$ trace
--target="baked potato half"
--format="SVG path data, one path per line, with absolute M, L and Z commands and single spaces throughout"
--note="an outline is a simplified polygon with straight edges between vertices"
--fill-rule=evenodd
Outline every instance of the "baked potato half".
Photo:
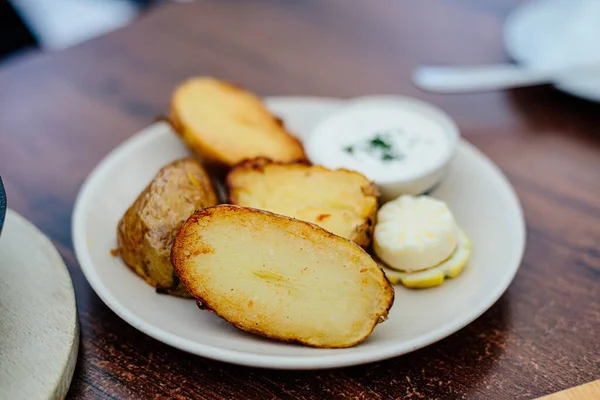
M 231 204 L 266 210 L 316 224 L 337 235 L 353 241 L 366 248 L 371 242 L 377 212 L 378 194 L 376 186 L 360 173 L 343 169 L 332 170 L 319 166 L 315 166 L 299 163 L 277 163 L 264 158 L 260 158 L 243 162 L 232 169 L 227 176 L 227 183 Z
M 203 166 L 191 158 L 185 158 L 174 162 L 162 168 L 129 208 L 119 222 L 117 230 L 118 252 L 127 266 L 131 269 L 159 292 L 182 297 L 192 297 L 181 284 L 171 265 L 170 254 L 173 240 L 182 223 L 196 210 L 217 204 L 217 197 L 211 181 Z
M 229 167 L 245 159 L 263 156 L 280 161 L 305 160 L 306 158 L 302 144 L 286 130 L 282 121 L 270 113 L 260 99 L 251 93 L 230 83 L 209 77 L 196 77 L 182 83 L 174 92 L 171 99 L 169 119 L 174 129 L 194 152 L 209 162 Z
M 278 340 L 291 341 L 315 347 L 337 348 L 354 346 L 367 338 L 378 323 L 385 320 L 394 298 L 394 291 L 375 261 L 360 247 L 313 224 L 264 211 L 232 205 L 220 205 L 197 211 L 183 224 L 174 242 L 171 257 L 172 263 L 182 283 L 202 305 L 235 326 L 243 330 Z

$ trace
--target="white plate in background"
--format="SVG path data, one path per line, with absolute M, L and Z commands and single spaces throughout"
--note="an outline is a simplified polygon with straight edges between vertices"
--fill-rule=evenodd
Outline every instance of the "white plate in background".
M 377 326 L 370 338 L 356 347 L 344 349 L 319 349 L 269 340 L 237 330 L 211 313 L 199 310 L 194 301 L 159 294 L 125 266 L 121 259 L 111 255 L 110 250 L 116 247 L 116 226 L 124 212 L 162 166 L 190 153 L 166 123 L 157 123 L 133 136 L 106 156 L 85 181 L 76 202 L 73 217 L 73 237 L 76 253 L 84 273 L 94 290 L 113 311 L 137 329 L 171 346 L 205 357 L 242 365 L 286 369 L 313 369 L 348 366 L 376 361 L 404 354 L 431 344 L 457 331 L 475 319 L 495 303 L 511 282 L 521 262 L 525 241 L 524 220 L 519 202 L 510 184 L 494 164 L 475 148 L 462 140 L 448 176 L 432 194 L 448 203 L 456 218 L 471 238 L 473 251 L 470 262 L 461 275 L 437 288 L 415 291 L 396 286 L 396 298 L 387 321 Z M 267 99 L 268 104 L 300 139 L 305 138 L 319 120 L 344 103 L 339 99 L 281 97 Z
M 572 66 L 598 65 L 591 73 L 575 73 L 553 84 L 556 88 L 573 95 L 600 103 L 600 1 L 592 0 L 531 0 L 523 3 L 514 9 L 506 20 L 504 27 L 504 45 L 510 57 L 527 68 L 543 70 L 565 68 Z

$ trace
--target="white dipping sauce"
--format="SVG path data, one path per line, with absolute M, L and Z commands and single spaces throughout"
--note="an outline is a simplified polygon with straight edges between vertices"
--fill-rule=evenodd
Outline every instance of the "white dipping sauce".
M 311 161 L 329 168 L 345 168 L 359 171 L 375 182 L 401 181 L 418 176 L 440 165 L 452 150 L 451 138 L 440 123 L 426 114 L 418 111 L 412 107 L 402 107 L 395 103 L 380 103 L 371 105 L 366 102 L 364 106 L 359 104 L 346 108 L 322 122 L 313 133 L 306 147 Z
M 397 96 L 398 97 L 368 97 L 352 101 L 335 113 L 319 123 L 305 143 L 305 148 L 311 161 L 331 169 L 344 168 L 358 171 L 377 184 L 384 202 L 404 194 L 419 195 L 431 189 L 443 179 L 457 147 L 460 135 L 457 127 L 452 120 L 442 111 L 433 106 L 419 100 Z

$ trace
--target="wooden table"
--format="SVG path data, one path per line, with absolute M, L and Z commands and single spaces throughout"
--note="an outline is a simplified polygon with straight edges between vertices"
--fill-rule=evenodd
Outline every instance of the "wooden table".
M 8 191 L 10 206 L 33 221 L 52 238 L 66 260 L 76 288 L 82 340 L 79 359 L 70 394 L 71 398 L 240 398 L 338 399 L 449 398 L 510 399 L 535 397 L 600 378 L 600 105 L 572 98 L 547 87 L 469 95 L 436 95 L 423 93 L 409 83 L 410 71 L 420 63 L 481 63 L 506 61 L 501 44 L 502 20 L 517 0 L 494 0 L 344 1 L 206 0 L 191 4 L 159 6 L 125 29 L 58 53 L 26 56 L 0 66 L 0 170 Z M 211 74 L 237 82 L 263 95 L 310 95 L 349 96 L 377 93 L 395 93 L 418 97 L 437 104 L 455 118 L 464 135 L 501 167 L 516 188 L 527 218 L 528 240 L 524 263 L 507 293 L 482 317 L 447 339 L 409 355 L 374 364 L 338 370 L 310 372 L 284 372 L 232 366 L 181 352 L 151 339 L 124 322 L 102 303 L 83 277 L 72 250 L 70 223 L 73 201 L 84 178 L 107 152 L 166 110 L 171 89 L 181 80 L 194 74 Z

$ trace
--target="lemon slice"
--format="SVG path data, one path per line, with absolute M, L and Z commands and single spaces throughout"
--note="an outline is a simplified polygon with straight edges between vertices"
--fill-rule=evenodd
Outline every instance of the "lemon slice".
M 388 279 L 393 284 L 401 284 L 409 288 L 427 288 L 437 286 L 442 284 L 446 278 L 454 278 L 460 274 L 468 262 L 471 252 L 471 246 L 470 241 L 465 232 L 459 229 L 457 248 L 451 256 L 440 264 L 426 270 L 417 272 L 403 272 L 397 271 L 388 267 L 380 261 L 378 261 L 381 268 L 382 268 Z
M 428 196 L 417 196 L 403 195 L 385 204 L 378 212 L 377 221 L 374 232 L 374 250 L 378 257 L 390 267 L 402 271 L 413 272 L 427 269 L 437 265 L 452 255 L 455 250 L 458 233 L 458 227 L 450 210 L 444 202 Z

